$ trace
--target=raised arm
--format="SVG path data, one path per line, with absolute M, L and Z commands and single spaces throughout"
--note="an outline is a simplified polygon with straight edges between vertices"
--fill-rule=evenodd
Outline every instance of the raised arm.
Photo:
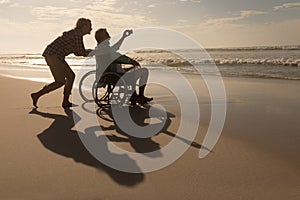
M 123 42 L 126 37 L 130 36 L 133 32 L 132 30 L 125 30 L 123 33 L 122 37 L 119 39 L 119 41 L 115 43 L 112 47 L 113 49 L 117 51 L 117 49 L 118 51 Z

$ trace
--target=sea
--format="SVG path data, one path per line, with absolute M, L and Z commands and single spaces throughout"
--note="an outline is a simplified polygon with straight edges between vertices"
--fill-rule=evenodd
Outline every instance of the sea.
M 152 49 L 143 49 L 130 52 L 122 52 L 138 61 L 142 66 L 152 70 L 175 70 L 181 73 L 193 74 L 206 73 L 212 73 L 224 77 L 270 78 L 289 80 L 300 80 L 300 45 L 294 45 L 292 46 L 264 46 L 254 47 L 232 48 L 187 49 L 164 50 Z M 52 78 L 48 67 L 44 59 L 41 54 L 0 54 L 0 74 L 9 77 L 45 82 L 51 82 Z M 77 72 L 84 68 L 86 70 L 95 70 L 95 60 L 93 57 L 87 58 L 70 55 L 66 59 L 72 69 Z M 218 70 L 208 70 L 213 68 Z M 203 67 L 204 70 L 198 70 Z

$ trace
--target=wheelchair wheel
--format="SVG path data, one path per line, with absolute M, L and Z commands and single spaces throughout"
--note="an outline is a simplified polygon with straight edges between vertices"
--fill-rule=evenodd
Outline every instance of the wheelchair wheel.
M 125 103 L 127 91 L 127 87 L 126 83 L 123 78 L 119 74 L 111 72 L 107 72 L 102 75 L 102 76 L 100 80 L 96 85 L 95 83 L 93 89 L 94 99 L 97 105 L 101 107 L 107 105 L 121 105 Z
M 89 102 L 94 101 L 94 98 L 92 89 L 94 86 L 96 78 L 96 69 L 85 74 L 82 78 L 79 83 L 79 92 L 81 97 L 84 101 Z

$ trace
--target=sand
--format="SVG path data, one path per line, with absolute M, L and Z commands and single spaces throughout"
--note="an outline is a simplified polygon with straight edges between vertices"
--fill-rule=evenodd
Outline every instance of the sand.
M 60 89 L 40 99 L 37 110 L 33 111 L 29 94 L 41 88 L 44 83 L 1 77 L 1 83 L 0 150 L 1 154 L 0 177 L 0 199 L 136 199 L 262 199 L 300 199 L 300 161 L 299 157 L 300 149 L 300 104 L 299 81 L 245 78 L 224 78 L 227 97 L 227 114 L 224 129 L 218 142 L 209 155 L 203 159 L 198 158 L 199 149 L 197 145 L 189 147 L 182 157 L 168 167 L 149 173 L 132 174 L 116 171 L 96 161 L 84 148 L 77 135 L 73 120 L 60 106 L 62 98 L 62 90 Z M 171 124 L 166 131 L 170 134 L 163 133 L 154 137 L 152 141 L 130 141 L 112 128 L 107 130 L 108 135 L 115 134 L 123 142 L 115 141 L 117 145 L 129 150 L 141 152 L 159 146 L 163 146 L 175 137 L 178 126 L 180 115 L 175 100 L 154 85 L 147 89 L 148 95 L 154 96 L 157 103 L 163 103 L 168 112 L 173 115 Z M 190 75 L 189 80 L 201 89 L 196 93 L 200 100 L 201 118 L 200 128 L 194 142 L 201 144 L 206 132 L 210 115 L 210 103 L 208 94 L 198 76 Z M 105 121 L 102 126 L 108 127 L 114 123 Z

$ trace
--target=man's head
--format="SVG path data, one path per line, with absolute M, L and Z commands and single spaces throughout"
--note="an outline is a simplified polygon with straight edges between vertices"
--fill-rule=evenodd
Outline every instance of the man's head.
M 95 38 L 98 44 L 102 42 L 111 38 L 109 34 L 105 28 L 101 28 L 97 30 L 95 34 Z
M 86 18 L 79 18 L 76 23 L 76 27 L 74 28 L 80 29 L 83 35 L 88 34 L 90 34 L 92 29 L 92 27 L 91 20 Z

